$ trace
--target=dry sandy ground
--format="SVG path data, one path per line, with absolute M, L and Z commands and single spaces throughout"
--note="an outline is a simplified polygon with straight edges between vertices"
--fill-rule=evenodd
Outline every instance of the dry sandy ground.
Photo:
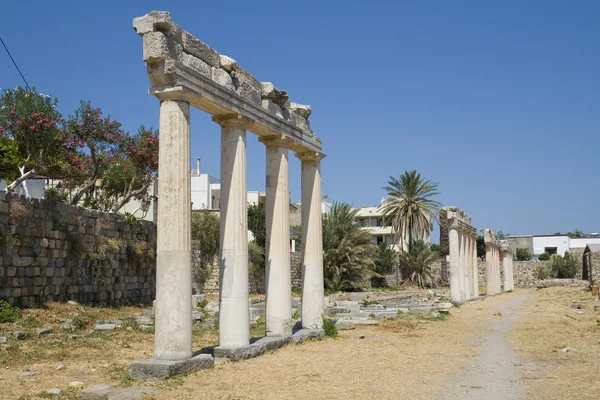
M 278 399 L 544 399 L 593 398 L 592 393 L 600 391 L 597 376 L 600 371 L 595 362 L 600 354 L 600 328 L 596 322 L 590 293 L 578 289 L 553 288 L 537 291 L 518 291 L 466 304 L 453 312 L 447 320 L 424 323 L 405 321 L 390 321 L 375 327 L 360 327 L 353 331 L 343 331 L 337 339 L 327 339 L 284 348 L 255 359 L 221 365 L 209 370 L 155 384 L 161 390 L 156 399 L 225 399 L 229 400 Z M 55 386 L 63 388 L 72 380 L 82 380 L 88 385 L 101 382 L 131 384 L 124 376 L 124 367 L 134 359 L 147 357 L 152 347 L 152 334 L 137 334 L 133 337 L 120 336 L 114 340 L 101 336 L 107 351 L 89 349 L 96 357 L 77 360 L 64 351 L 61 355 L 65 370 L 55 370 L 56 361 L 49 357 L 37 363 L 20 360 L 6 363 L 0 373 L 5 379 L 0 382 L 0 399 L 14 399 L 25 393 L 24 399 L 38 398 L 35 394 Z M 40 373 L 32 377 L 20 377 L 25 366 Z M 572 309 L 572 301 L 581 301 L 583 310 Z M 114 342 L 126 340 L 127 347 L 117 347 Z M 197 346 L 214 337 L 196 339 Z M 564 353 L 560 350 L 568 346 L 578 349 Z M 84 355 L 84 350 L 78 347 L 77 354 Z

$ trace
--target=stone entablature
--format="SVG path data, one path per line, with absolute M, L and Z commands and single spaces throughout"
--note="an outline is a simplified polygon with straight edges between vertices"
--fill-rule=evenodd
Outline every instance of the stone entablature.
M 212 115 L 241 114 L 250 120 L 245 129 L 260 136 L 284 135 L 293 141 L 289 148 L 295 151 L 304 149 L 314 151 L 321 151 L 321 140 L 315 136 L 310 127 L 309 118 L 312 111 L 311 106 L 293 103 L 286 91 L 278 89 L 270 82 L 262 82 L 239 66 L 235 60 L 219 53 L 174 23 L 169 12 L 161 11 L 154 11 L 146 15 L 134 19 L 133 26 L 135 30 L 144 39 L 144 48 L 143 55 L 152 87 L 150 92 L 160 94 L 164 88 L 179 88 L 184 92 L 188 92 L 192 105 Z

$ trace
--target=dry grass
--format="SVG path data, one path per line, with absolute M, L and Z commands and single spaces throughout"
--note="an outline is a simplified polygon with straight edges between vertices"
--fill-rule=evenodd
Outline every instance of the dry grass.
M 577 288 L 547 288 L 535 292 L 535 299 L 520 308 L 521 317 L 515 328 L 507 337 L 524 360 L 534 364 L 524 378 L 529 386 L 532 399 L 588 399 L 596 398 L 600 392 L 600 381 L 598 380 L 600 352 L 600 324 L 594 310 L 594 306 L 599 304 L 588 291 Z M 577 310 L 572 307 L 573 301 L 582 304 L 582 310 Z M 561 352 L 565 347 L 575 348 L 575 351 Z M 582 311 L 584 315 L 578 315 L 576 311 Z
M 28 206 L 19 201 L 15 201 L 11 203 L 10 210 L 10 217 L 14 220 L 19 220 L 28 217 L 29 215 L 30 210 Z

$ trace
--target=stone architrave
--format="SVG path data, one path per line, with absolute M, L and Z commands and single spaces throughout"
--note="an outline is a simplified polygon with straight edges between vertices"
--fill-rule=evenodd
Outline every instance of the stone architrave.
M 513 257 L 513 253 L 510 246 L 506 240 L 502 240 L 500 243 L 500 247 L 503 257 L 503 261 L 502 265 L 504 273 L 504 291 L 514 290 L 514 280 Z
M 221 202 L 220 219 L 221 223 L 220 234 L 220 271 L 219 346 L 229 348 L 249 346 L 248 240 L 247 216 L 246 126 L 251 123 L 249 119 L 237 114 L 223 116 L 213 117 L 213 120 L 221 126 L 221 191 L 220 196 Z
M 468 243 L 476 237 L 476 231 L 471 224 L 471 217 L 463 211 L 455 207 L 443 207 L 443 213 L 445 221 L 444 223 L 448 230 L 450 283 L 450 297 L 452 301 L 463 302 L 471 298 L 473 292 L 471 289 L 473 275 L 471 265 L 473 257 L 469 250 L 470 247 Z
M 317 152 L 300 152 L 295 155 L 301 160 L 302 212 L 302 254 L 301 269 L 302 291 L 302 302 L 301 309 L 302 327 L 306 329 L 321 329 L 323 323 L 322 318 L 324 314 L 324 287 L 323 266 L 321 196 L 320 162 L 324 155 Z
M 291 274 L 290 253 L 289 193 L 288 170 L 288 147 L 290 143 L 288 138 L 274 136 L 259 139 L 266 145 L 266 269 L 265 274 L 266 312 L 266 336 L 291 336 L 292 332 Z
M 497 239 L 496 232 L 489 229 L 482 229 L 481 231 L 484 235 L 484 239 L 486 247 L 486 277 L 487 295 L 494 295 L 501 292 L 501 287 L 499 265 L 499 251 L 498 251 L 500 243 Z

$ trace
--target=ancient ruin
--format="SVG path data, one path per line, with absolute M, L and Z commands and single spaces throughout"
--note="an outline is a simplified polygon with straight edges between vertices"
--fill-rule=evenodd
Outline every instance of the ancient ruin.
M 190 105 L 213 115 L 213 121 L 221 126 L 221 204 L 219 345 L 212 350 L 214 357 L 245 358 L 264 353 L 265 344 L 249 343 L 249 322 L 246 175 L 246 130 L 255 133 L 266 146 L 267 245 L 266 268 L 266 335 L 283 340 L 268 343 L 286 344 L 292 339 L 288 198 L 288 150 L 292 150 L 301 161 L 302 177 L 302 327 L 309 330 L 303 334 L 312 335 L 321 333 L 324 306 L 322 252 L 320 174 L 321 142 L 311 130 L 308 120 L 312 107 L 291 102 L 287 92 L 276 88 L 272 83 L 260 81 L 239 66 L 235 60 L 219 53 L 173 22 L 169 13 L 155 11 L 133 20 L 133 28 L 143 39 L 143 55 L 151 85 L 150 93 L 160 99 L 160 136 L 158 205 L 156 318 L 154 359 L 133 363 L 129 373 L 135 377 L 162 377 L 212 366 L 213 358 L 209 354 L 192 355 L 192 299 L 190 233 Z
M 494 295 L 499 293 L 502 291 L 501 284 L 500 268 L 499 257 L 500 243 L 497 238 L 496 232 L 489 229 L 481 229 L 481 231 L 484 235 L 484 239 L 486 247 L 486 273 L 487 295 Z
M 514 290 L 514 279 L 513 256 L 513 252 L 507 240 L 500 240 L 500 249 L 502 256 L 502 263 L 504 282 L 504 291 Z
M 440 213 L 442 221 L 441 222 L 447 232 L 448 237 L 450 281 L 450 297 L 452 301 L 463 302 L 479 295 L 478 280 L 476 234 L 476 230 L 471 223 L 471 217 L 462 210 L 451 206 L 443 208 Z

